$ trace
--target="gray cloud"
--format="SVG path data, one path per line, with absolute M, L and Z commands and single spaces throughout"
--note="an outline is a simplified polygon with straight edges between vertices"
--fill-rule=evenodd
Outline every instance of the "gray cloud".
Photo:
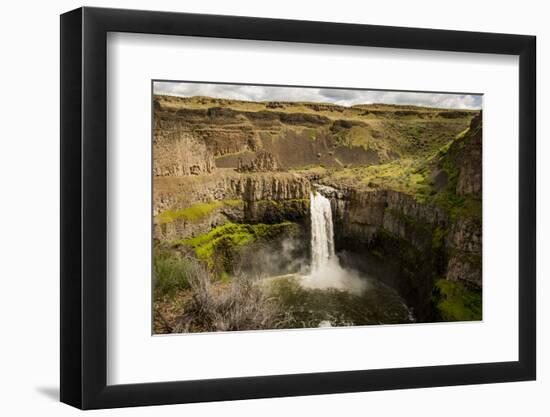
M 327 102 L 345 106 L 375 103 L 416 105 L 434 107 L 461 109 L 480 109 L 482 105 L 482 96 L 471 94 L 423 93 L 394 91 L 334 89 L 330 88 L 286 87 L 201 83 L 173 82 L 156 81 L 154 85 L 154 93 L 184 97 L 199 96 L 208 96 L 218 98 L 253 101 L 298 101 Z

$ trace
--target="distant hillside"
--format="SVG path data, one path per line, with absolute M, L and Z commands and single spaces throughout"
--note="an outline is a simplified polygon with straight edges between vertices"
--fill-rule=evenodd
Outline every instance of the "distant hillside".
M 283 169 L 301 169 L 313 166 L 322 166 L 328 168 L 346 168 L 385 163 L 401 158 L 427 157 L 469 126 L 471 118 L 479 112 L 470 110 L 435 109 L 426 107 L 373 104 L 347 107 L 324 103 L 292 102 L 255 102 L 199 97 L 185 98 L 157 95 L 154 98 L 155 124 L 155 143 L 159 149 L 181 140 L 185 140 L 187 157 L 195 167 L 196 172 L 210 172 L 215 168 L 236 168 L 239 163 L 250 163 L 261 150 L 272 154 Z M 155 175 L 170 175 L 175 172 L 190 173 L 191 168 L 176 169 L 170 165 L 174 163 L 169 156 L 166 161 L 162 156 L 156 159 Z

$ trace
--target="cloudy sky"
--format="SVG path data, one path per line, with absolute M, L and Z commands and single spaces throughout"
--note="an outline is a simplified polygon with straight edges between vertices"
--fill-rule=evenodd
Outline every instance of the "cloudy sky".
M 327 102 L 345 106 L 359 104 L 382 103 L 389 104 L 403 104 L 445 108 L 468 109 L 480 109 L 482 105 L 482 95 L 476 95 L 403 92 L 397 91 L 361 90 L 314 88 L 279 87 L 225 84 L 197 83 L 155 81 L 153 93 L 185 97 L 196 96 L 208 96 L 218 98 L 254 101 L 294 101 Z

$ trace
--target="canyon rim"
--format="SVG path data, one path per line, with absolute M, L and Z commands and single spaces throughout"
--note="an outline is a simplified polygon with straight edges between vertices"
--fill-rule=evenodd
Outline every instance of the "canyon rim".
M 153 81 L 153 330 L 154 334 L 471 321 L 482 320 L 482 116 L 480 95 L 463 94 Z

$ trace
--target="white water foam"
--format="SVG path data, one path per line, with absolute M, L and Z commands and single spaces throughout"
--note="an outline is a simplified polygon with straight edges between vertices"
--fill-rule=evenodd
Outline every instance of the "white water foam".
M 311 193 L 310 198 L 311 232 L 311 246 L 312 256 L 310 273 L 302 278 L 301 282 L 303 286 L 310 288 L 323 289 L 331 288 L 350 291 L 356 293 L 360 293 L 366 289 L 367 285 L 367 281 L 359 277 L 357 273 L 343 269 L 340 265 L 338 258 L 335 254 L 334 243 L 334 234 L 331 205 L 329 200 L 318 192 L 316 191 Z
M 331 206 L 329 200 L 319 193 L 315 192 L 310 194 L 311 238 L 312 262 L 311 267 L 313 273 L 323 268 L 334 256 L 334 237 Z

